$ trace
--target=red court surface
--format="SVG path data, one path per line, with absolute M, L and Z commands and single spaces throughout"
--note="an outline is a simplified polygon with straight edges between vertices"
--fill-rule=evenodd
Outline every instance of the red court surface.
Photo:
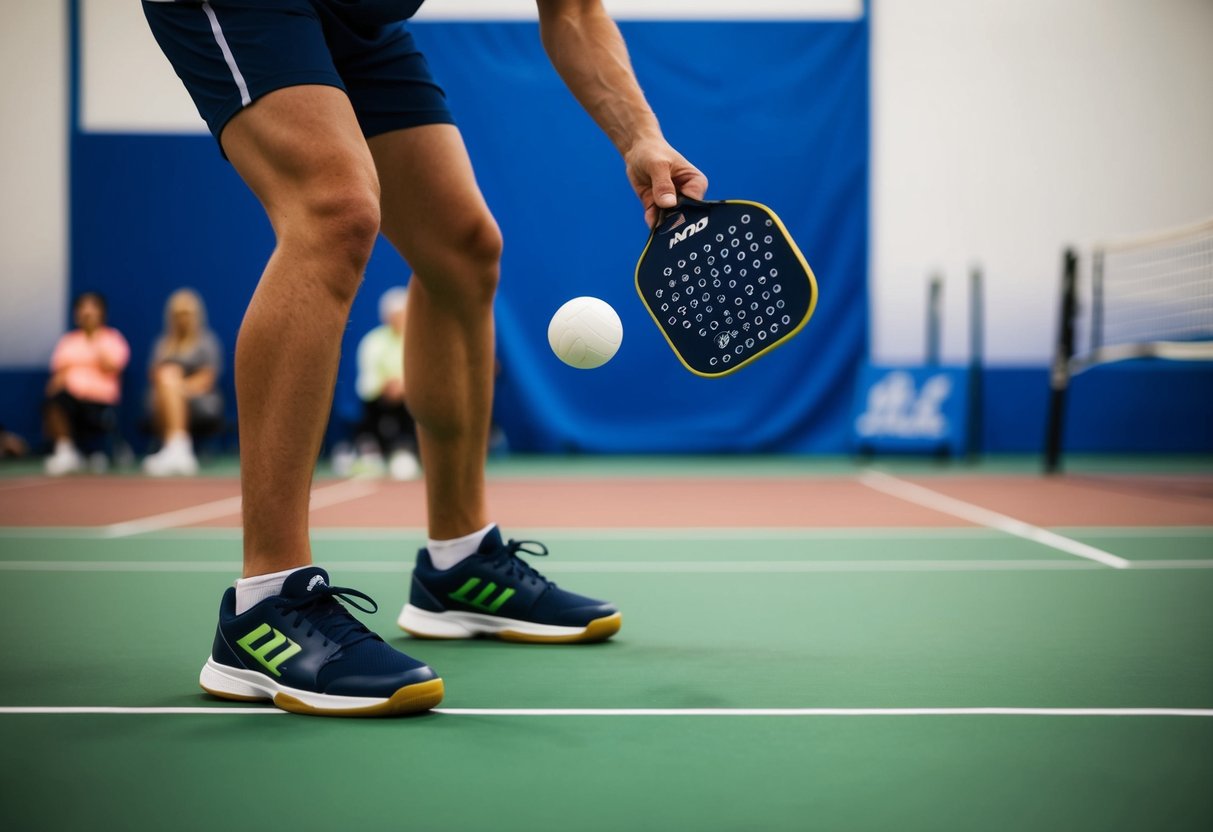
M 506 478 L 489 480 L 488 490 L 491 513 L 512 525 L 543 528 L 622 527 L 662 528 L 765 527 L 818 528 L 841 527 L 950 527 L 975 525 L 968 513 L 948 504 L 948 500 L 1038 526 L 1213 526 L 1213 476 L 1079 476 L 1050 478 L 1028 475 L 991 475 L 897 476 L 861 472 L 857 475 L 803 478 L 771 477 L 647 477 L 602 479 Z M 234 477 L 160 481 L 118 476 L 51 480 L 35 476 L 0 481 L 0 527 L 101 527 L 132 523 L 160 528 L 235 527 L 239 525 L 239 483 Z M 314 488 L 312 520 L 315 527 L 420 527 L 425 525 L 423 485 L 418 482 L 322 480 Z

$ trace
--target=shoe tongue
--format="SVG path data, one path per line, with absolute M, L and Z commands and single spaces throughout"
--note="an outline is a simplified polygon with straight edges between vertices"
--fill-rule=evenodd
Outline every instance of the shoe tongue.
M 504 544 L 500 530 L 498 526 L 494 525 L 482 540 L 477 550 L 477 554 L 493 554 L 502 548 Z
M 295 571 L 288 575 L 283 585 L 281 596 L 292 598 L 302 598 L 307 596 L 314 590 L 320 587 L 328 585 L 329 577 L 327 573 L 322 567 L 310 566 Z

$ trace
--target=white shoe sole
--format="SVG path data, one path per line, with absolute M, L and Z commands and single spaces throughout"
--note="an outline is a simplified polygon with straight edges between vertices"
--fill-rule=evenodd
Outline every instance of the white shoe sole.
M 44 471 L 48 476 L 57 477 L 81 472 L 85 469 L 83 459 L 67 460 L 51 456 L 44 462 Z
M 537 643 L 569 643 L 603 641 L 619 631 L 623 619 L 619 613 L 593 620 L 584 627 L 572 627 L 547 625 L 490 615 L 458 611 L 432 612 L 407 604 L 398 618 L 398 626 L 407 633 L 420 638 L 439 639 L 465 639 L 480 636 L 491 636 L 509 641 Z
M 271 700 L 277 707 L 294 713 L 335 716 L 386 716 L 419 712 L 431 709 L 441 702 L 444 692 L 442 679 L 438 678 L 400 688 L 389 697 L 383 698 L 328 695 L 296 689 L 279 684 L 262 673 L 223 665 L 208 657 L 199 677 L 199 684 L 206 692 L 221 698 L 242 701 L 258 701 Z
M 196 459 L 192 459 L 184 461 L 173 461 L 165 462 L 153 461 L 150 457 L 145 459 L 142 468 L 144 474 L 154 477 L 195 476 L 198 471 L 198 465 Z

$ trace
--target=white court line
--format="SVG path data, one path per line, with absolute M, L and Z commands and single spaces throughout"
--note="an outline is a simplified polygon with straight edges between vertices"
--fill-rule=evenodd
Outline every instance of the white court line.
M 97 528 L 97 536 L 104 538 L 122 538 L 194 523 L 204 522 L 238 514 L 241 510 L 242 502 L 241 497 L 236 496 L 200 504 L 177 510 L 148 516 L 134 520 L 117 523 Z
M 1131 568 L 1135 570 L 1163 570 L 1192 568 L 1197 569 L 1204 569 L 1213 568 L 1213 560 L 1207 559 L 1194 559 L 1190 560 L 1176 559 L 1167 560 L 1162 559 L 1158 560 L 1145 560 L 1131 561 Z
M 838 540 L 971 539 L 988 539 L 1002 536 L 997 530 L 973 526 L 939 527 L 731 527 L 577 527 L 511 527 L 505 530 L 511 537 L 582 541 L 677 541 Z M 421 526 L 361 527 L 329 527 L 313 527 L 309 535 L 316 540 L 366 541 L 423 540 L 427 537 L 427 529 Z M 104 533 L 106 526 L 0 526 L 0 538 L 93 538 Z M 144 532 L 145 537 L 215 539 L 239 539 L 242 533 L 238 527 L 175 527 Z M 1206 531 L 1213 537 L 1213 526 Z
M 1087 561 L 1037 560 L 908 560 L 796 561 L 589 561 L 545 564 L 543 572 L 553 574 L 762 574 L 853 573 L 1093 571 L 1100 569 L 1099 565 Z M 34 560 L 0 561 L 0 572 L 234 573 L 241 570 L 239 561 L 52 561 Z M 412 561 L 345 561 L 330 558 L 322 563 L 331 569 L 366 574 L 403 573 L 412 570 Z M 1134 571 L 1158 570 L 1213 569 L 1213 559 L 1134 561 L 1129 563 Z
M 872 489 L 924 507 L 1044 545 L 1057 550 L 1119 569 L 1129 568 L 1129 561 L 1100 549 L 994 511 L 952 497 L 879 471 L 866 471 L 859 475 L 859 481 Z
M 432 713 L 453 716 L 548 717 L 885 717 L 924 716 L 1030 716 L 1077 717 L 1213 717 L 1213 709 L 1171 708 L 1042 708 L 1020 707 L 975 707 L 971 708 L 711 708 L 689 709 L 635 708 L 559 708 L 522 709 L 500 708 L 437 708 Z M 0 708 L 0 715 L 77 715 L 84 714 L 107 715 L 229 715 L 282 714 L 287 712 L 269 707 L 138 707 L 79 706 L 62 707 L 18 706 Z
M 122 538 L 204 522 L 239 514 L 242 504 L 241 497 L 235 496 L 106 526 L 98 528 L 98 536 L 105 538 Z M 310 506 L 311 510 L 365 497 L 375 492 L 378 487 L 373 481 L 362 479 L 353 479 L 316 489 L 311 493 Z
M 1004 531 L 982 526 L 957 526 L 953 527 L 693 527 L 684 529 L 663 527 L 573 528 L 515 528 L 507 530 L 513 537 L 579 541 L 672 541 L 676 542 L 782 540 L 794 541 L 873 540 L 944 540 L 989 539 L 1003 537 Z M 1213 526 L 1123 527 L 1076 526 L 1053 529 L 1059 534 L 1070 536 L 1145 538 L 1213 538 Z M 313 540 L 362 541 L 418 541 L 427 538 L 425 527 L 314 527 L 310 533 Z M 43 538 L 56 539 L 97 538 L 107 526 L 9 526 L 0 528 L 0 538 Z M 141 533 L 142 537 L 166 539 L 239 540 L 243 534 L 238 527 L 175 527 Z
M 648 709 L 434 709 L 438 713 L 454 715 L 513 716 L 705 716 L 714 717 L 747 716 L 798 717 L 821 716 L 1098 716 L 1109 717 L 1162 716 L 1213 717 L 1213 709 L 1147 708 L 1046 708 L 977 707 L 973 708 L 756 708 Z

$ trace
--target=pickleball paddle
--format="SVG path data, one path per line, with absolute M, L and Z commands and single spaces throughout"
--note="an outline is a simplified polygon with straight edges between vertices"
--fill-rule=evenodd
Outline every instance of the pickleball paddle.
M 737 371 L 797 334 L 810 319 L 817 301 L 817 283 L 809 265 L 778 216 L 767 206 L 748 200 L 701 201 L 682 196 L 676 207 L 664 211 L 655 225 L 636 268 L 635 283 L 641 299 L 681 363 L 695 375 L 717 378 Z

